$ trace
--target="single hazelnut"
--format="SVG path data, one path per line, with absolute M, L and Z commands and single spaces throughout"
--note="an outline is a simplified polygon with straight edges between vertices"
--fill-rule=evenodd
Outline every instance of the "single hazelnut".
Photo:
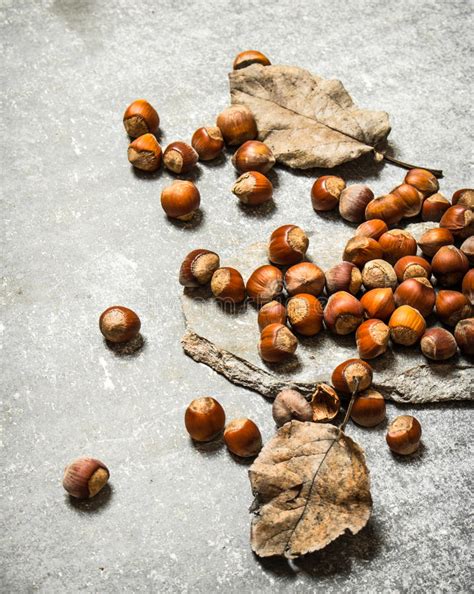
M 297 420 L 303 422 L 311 421 L 313 417 L 313 411 L 310 404 L 302 394 L 296 390 L 292 389 L 285 389 L 280 391 L 273 402 L 272 409 L 272 416 L 277 426 L 279 427 L 292 420 Z
M 293 330 L 305 336 L 313 336 L 319 333 L 322 329 L 323 317 L 323 309 L 321 304 L 317 298 L 310 294 L 301 293 L 290 298 L 287 304 L 287 316 Z
M 432 271 L 437 280 L 438 284 L 445 287 L 451 287 L 460 284 L 469 267 L 469 263 L 468 259 L 463 252 L 453 245 L 448 245 L 439 249 L 432 260 Z
M 420 342 L 421 352 L 428 358 L 434 360 L 446 360 L 454 356 L 457 351 L 457 344 L 453 334 L 443 328 L 435 327 L 427 330 L 423 335 Z
M 201 127 L 195 131 L 192 137 L 191 144 L 193 148 L 197 153 L 201 161 L 206 161 L 213 160 L 221 154 L 224 147 L 224 140 L 220 129 L 216 126 L 212 126 L 210 127 Z
M 255 139 L 257 136 L 257 128 L 255 119 L 250 109 L 243 105 L 232 105 L 219 114 L 216 122 L 221 131 L 227 145 L 240 145 L 246 141 Z
M 435 304 L 436 296 L 435 292 L 430 282 L 425 277 L 409 278 L 402 282 L 396 290 L 394 296 L 396 306 L 408 305 L 418 310 L 423 317 L 428 317 L 433 310 Z
M 192 219 L 196 211 L 200 205 L 200 195 L 199 191 L 193 182 L 184 180 L 175 180 L 168 186 L 163 189 L 161 195 L 161 205 L 167 216 L 173 218 L 184 221 L 188 221 Z
M 406 346 L 410 346 L 418 342 L 425 331 L 426 327 L 425 320 L 418 310 L 408 305 L 402 305 L 395 310 L 389 320 L 389 325 L 391 338 L 395 343 Z
M 385 420 L 386 412 L 386 407 L 384 397 L 377 391 L 371 388 L 359 394 L 354 401 L 351 412 L 351 419 L 357 424 L 364 427 L 375 427 Z
M 366 292 L 361 298 L 360 302 L 364 310 L 365 317 L 369 319 L 372 318 L 387 321 L 395 309 L 394 295 L 391 288 L 376 288 Z
M 417 250 L 417 244 L 415 238 L 407 231 L 399 229 L 393 229 L 383 234 L 378 241 L 383 250 L 384 258 L 386 261 L 393 265 L 402 257 L 410 255 L 415 255 Z
M 338 365 L 333 371 L 331 380 L 335 389 L 345 394 L 351 394 L 357 392 L 361 392 L 369 388 L 372 382 L 373 372 L 372 367 L 366 362 L 360 359 L 349 359 Z
M 439 320 L 446 325 L 454 327 L 461 320 L 474 316 L 474 308 L 469 302 L 466 296 L 457 291 L 449 290 L 440 290 L 436 296 L 436 312 Z
M 274 363 L 279 363 L 292 356 L 295 352 L 297 348 L 297 339 L 287 327 L 281 324 L 276 323 L 268 325 L 264 328 L 261 334 L 259 348 L 262 359 L 267 362 Z
M 205 285 L 209 283 L 215 271 L 219 268 L 220 262 L 219 256 L 214 252 L 204 249 L 197 249 L 190 252 L 183 261 L 180 268 L 179 281 L 182 286 L 189 287 L 197 287 Z
M 215 298 L 222 301 L 234 304 L 240 303 L 245 299 L 246 293 L 245 285 L 241 273 L 235 269 L 230 267 L 218 268 L 212 275 L 211 284 L 211 290 Z
M 388 343 L 390 335 L 390 329 L 383 321 L 376 319 L 368 319 L 359 326 L 356 331 L 356 343 L 360 359 L 373 359 L 385 353 L 388 347 Z
M 441 247 L 454 244 L 454 238 L 449 229 L 436 227 L 438 228 L 430 229 L 423 233 L 418 242 L 418 245 L 425 256 L 432 258 Z
M 345 182 L 341 177 L 330 175 L 319 177 L 314 183 L 311 190 L 311 197 L 313 209 L 316 211 L 330 211 L 337 207 L 341 193 L 346 186 Z
M 353 223 L 361 223 L 365 217 L 365 210 L 370 201 L 375 197 L 372 191 L 368 186 L 360 184 L 355 184 L 350 186 L 349 186 L 342 191 L 339 201 L 339 211 L 341 216 L 346 220 Z
M 86 499 L 94 497 L 108 482 L 110 475 L 108 468 L 100 461 L 96 459 L 87 457 L 83 457 L 75 460 L 68 465 L 65 469 L 63 479 L 63 486 L 70 496 L 80 499 Z
M 119 306 L 112 306 L 105 310 L 101 315 L 99 321 L 99 329 L 108 342 L 117 343 L 129 342 L 137 336 L 140 330 L 141 324 L 140 320 L 136 313 L 127 307 Z
M 466 239 L 462 244 L 460 248 L 461 251 L 465 254 L 469 261 L 471 265 L 474 265 L 474 236 L 471 236 Z
M 343 255 L 343 260 L 352 263 L 360 268 L 364 266 L 369 260 L 380 259 L 383 257 L 383 250 L 377 241 L 371 238 L 360 236 L 352 237 L 347 243 Z
M 425 199 L 422 206 L 421 217 L 423 221 L 439 222 L 445 212 L 449 209 L 451 205 L 449 201 L 440 193 L 437 193 Z
M 243 174 L 237 179 L 232 188 L 232 191 L 237 198 L 245 205 L 254 206 L 262 204 L 271 200 L 273 192 L 273 186 L 269 179 L 264 175 L 256 171 L 251 171 Z
M 394 289 L 397 284 L 397 277 L 394 269 L 392 265 L 386 261 L 381 259 L 375 259 L 366 263 L 362 271 L 362 281 L 366 290 L 377 288 L 389 288 Z
M 241 174 L 250 171 L 256 171 L 260 173 L 266 173 L 272 168 L 275 163 L 275 158 L 270 148 L 262 142 L 255 140 L 249 140 L 240 146 L 234 154 L 232 158 L 232 162 L 234 166 Z
M 159 125 L 159 116 L 155 109 L 144 99 L 139 99 L 130 104 L 125 111 L 123 118 L 123 121 L 126 131 L 130 137 L 135 138 L 150 133 L 154 134 L 156 132 Z
M 420 212 L 422 207 L 423 199 L 422 193 L 412 185 L 404 183 L 398 186 L 393 190 L 390 193 L 401 197 L 405 205 L 403 216 L 409 218 L 417 216 Z
M 358 326 L 362 323 L 364 312 L 362 305 L 353 295 L 343 291 L 338 291 L 330 296 L 324 311 L 324 321 L 327 328 L 334 333 L 340 335 L 346 335 L 355 331 Z
M 267 326 L 271 324 L 277 323 L 282 325 L 286 324 L 287 314 L 286 307 L 279 302 L 274 300 L 267 303 L 263 305 L 260 309 L 258 313 L 258 323 L 260 332 Z
M 385 221 L 388 226 L 395 225 L 403 218 L 405 210 L 405 204 L 400 196 L 392 194 L 387 194 L 375 198 L 366 206 L 365 215 L 366 220 L 379 219 Z
M 225 424 L 225 413 L 223 408 L 219 402 L 211 397 L 202 397 L 192 400 L 185 412 L 185 426 L 187 431 L 193 440 L 200 442 L 205 442 L 210 441 L 220 434 L 224 428 Z
M 439 189 L 439 184 L 434 174 L 427 170 L 419 168 L 415 168 L 410 170 L 409 170 L 405 177 L 405 183 L 413 186 L 421 192 L 425 197 L 436 193 Z
M 389 427 L 386 436 L 386 440 L 389 447 L 394 453 L 401 455 L 408 455 L 413 453 L 418 449 L 422 433 L 421 425 L 415 417 L 409 415 L 397 416 Z
M 287 292 L 291 296 L 301 293 L 308 293 L 315 296 L 319 296 L 323 292 L 325 284 L 325 276 L 322 270 L 316 265 L 310 262 L 302 262 L 292 266 L 286 271 L 284 279 Z
M 439 225 L 440 227 L 449 229 L 455 238 L 464 239 L 474 235 L 474 212 L 468 207 L 459 204 L 449 207 L 441 218 Z
M 359 225 L 356 230 L 356 236 L 362 236 L 371 238 L 377 240 L 385 233 L 388 231 L 388 227 L 384 220 L 378 219 L 372 219 L 364 222 Z
M 362 276 L 360 271 L 355 264 L 348 262 L 341 262 L 326 272 L 326 289 L 328 294 L 332 294 L 339 291 L 345 291 L 355 295 L 359 292 L 362 284 Z
M 265 265 L 256 269 L 249 278 L 246 285 L 247 294 L 253 301 L 260 305 L 265 304 L 277 298 L 283 292 L 283 274 L 279 269 L 271 265 Z
M 410 256 L 405 256 L 396 262 L 394 268 L 398 281 L 401 282 L 410 278 L 417 278 L 424 277 L 429 279 L 431 276 L 432 269 L 428 261 L 421 257 L 412 255 Z
M 183 174 L 189 172 L 196 164 L 199 158 L 198 154 L 194 148 L 185 142 L 177 141 L 168 145 L 165 150 L 163 156 L 163 160 L 165 167 L 174 173 L 179 174 Z
M 128 147 L 128 161 L 137 169 L 150 172 L 153 172 L 160 168 L 162 160 L 162 150 L 154 135 L 150 133 L 147 133 L 135 139 Z
M 284 266 L 294 264 L 301 261 L 304 257 L 308 248 L 309 240 L 304 231 L 299 227 L 295 225 L 284 225 L 274 230 L 271 236 L 268 250 L 269 260 L 275 264 Z
M 462 283 L 462 292 L 466 297 L 471 305 L 474 305 L 474 268 L 472 268 L 464 275 Z
M 453 205 L 459 204 L 467 207 L 474 211 L 474 189 L 461 189 L 454 192 L 451 201 Z
M 474 355 L 474 317 L 461 320 L 456 324 L 454 333 L 457 344 L 461 351 L 465 355 Z
M 257 456 L 262 447 L 262 439 L 260 431 L 255 423 L 251 420 L 247 418 L 240 418 L 232 420 L 225 428 L 224 433 L 224 441 L 229 451 L 236 456 L 245 458 Z
M 334 389 L 326 383 L 321 383 L 317 385 L 316 389 L 311 398 L 310 404 L 312 411 L 312 420 L 315 422 L 328 422 L 333 420 L 339 412 L 340 408 L 340 398 Z
M 237 70 L 245 68 L 253 64 L 259 64 L 263 66 L 268 66 L 272 64 L 267 57 L 262 53 L 256 50 L 247 50 L 238 54 L 235 58 L 233 64 L 233 70 Z

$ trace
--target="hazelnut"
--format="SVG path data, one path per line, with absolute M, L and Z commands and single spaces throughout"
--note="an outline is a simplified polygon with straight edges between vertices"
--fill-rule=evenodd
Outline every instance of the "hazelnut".
M 160 168 L 162 160 L 162 150 L 154 135 L 150 133 L 141 136 L 134 140 L 128 147 L 128 161 L 136 168 L 144 171 L 153 172 Z
M 368 319 L 359 326 L 356 331 L 356 343 L 360 359 L 373 359 L 385 353 L 387 349 L 390 335 L 390 329 L 383 321 L 376 319 Z
M 460 204 L 449 207 L 441 218 L 439 225 L 440 227 L 449 229 L 455 238 L 465 239 L 474 234 L 474 212 L 469 208 Z
M 186 429 L 193 440 L 200 442 L 205 442 L 214 439 L 217 435 L 221 433 L 225 425 L 225 413 L 223 408 L 218 401 L 211 397 L 201 397 L 192 401 L 187 408 L 185 414 L 185 423 Z
M 262 173 L 266 173 L 272 168 L 275 163 L 275 158 L 269 147 L 262 142 L 255 140 L 250 140 L 241 145 L 232 157 L 232 162 L 234 166 L 241 174 L 250 171 L 256 171 Z
M 119 306 L 112 306 L 105 310 L 101 315 L 99 321 L 99 329 L 108 342 L 117 343 L 129 342 L 137 336 L 140 330 L 141 324 L 140 320 L 136 313 L 127 307 Z
M 220 129 L 216 126 L 210 127 L 201 127 L 195 131 L 192 137 L 191 144 L 193 148 L 197 153 L 201 161 L 206 161 L 213 160 L 221 154 L 224 147 L 224 140 Z
M 422 353 L 428 358 L 434 360 L 445 360 L 454 356 L 457 351 L 457 344 L 453 334 L 442 328 L 435 327 L 426 330 L 421 339 L 420 344 Z
M 362 271 L 362 281 L 366 290 L 377 288 L 389 288 L 394 289 L 397 284 L 397 277 L 394 268 L 387 261 L 380 259 L 375 259 L 366 263 Z
M 474 305 L 474 268 L 471 268 L 465 275 L 462 282 L 462 292 L 467 298 L 471 305 Z
M 108 482 L 110 475 L 108 468 L 100 461 L 96 459 L 87 457 L 83 457 L 75 460 L 68 465 L 65 469 L 63 479 L 63 486 L 70 496 L 80 499 L 85 499 L 94 497 Z
M 364 220 L 365 214 L 365 210 L 368 204 L 374 197 L 372 190 L 368 186 L 360 184 L 357 184 L 346 187 L 341 193 L 339 201 L 339 211 L 341 216 L 346 220 L 353 223 L 360 223 Z
M 305 336 L 313 336 L 319 333 L 322 329 L 323 317 L 323 309 L 321 304 L 316 297 L 310 294 L 306 294 L 302 293 L 290 298 L 287 304 L 287 311 L 288 319 L 291 325 L 292 329 Z
M 182 286 L 189 287 L 198 287 L 209 283 L 215 270 L 219 269 L 220 261 L 219 256 L 214 252 L 204 249 L 197 249 L 190 252 L 182 262 L 179 275 L 179 281 Z
M 402 282 L 396 290 L 394 296 L 395 302 L 397 307 L 404 305 L 408 305 L 418 310 L 423 317 L 428 317 L 433 310 L 435 303 L 436 296 L 433 288 L 429 281 L 423 277 L 408 279 Z
M 312 295 L 317 296 L 323 292 L 325 284 L 325 276 L 322 270 L 315 264 L 308 262 L 302 262 L 292 266 L 286 271 L 284 279 L 287 292 L 291 296 L 301 293 L 308 293 Z
M 168 145 L 165 150 L 163 156 L 163 161 L 166 168 L 176 174 L 183 174 L 189 172 L 196 164 L 199 158 L 198 154 L 194 148 L 185 142 L 177 141 Z
M 313 209 L 316 211 L 329 211 L 334 209 L 338 204 L 340 196 L 346 185 L 343 179 L 339 177 L 331 175 L 319 177 L 314 183 L 311 190 L 311 196 Z
M 440 193 L 437 193 L 425 199 L 422 206 L 421 217 L 423 221 L 439 222 L 445 212 L 449 209 L 451 205 L 449 201 Z
M 396 187 L 391 193 L 400 197 L 403 201 L 405 206 L 403 216 L 409 218 L 417 216 L 421 211 L 423 200 L 423 196 L 419 190 L 412 185 L 404 183 Z
M 269 259 L 272 263 L 284 266 L 294 264 L 301 261 L 304 257 L 308 248 L 309 242 L 308 238 L 305 233 L 300 227 L 293 225 L 284 225 L 274 230 L 271 236 L 268 251 Z
M 295 352 L 297 348 L 297 339 L 287 327 L 281 324 L 276 323 L 268 325 L 264 328 L 261 334 L 259 347 L 261 356 L 264 361 L 272 363 L 279 363 L 292 356 Z
M 232 191 L 237 198 L 245 205 L 254 206 L 262 204 L 271 200 L 273 192 L 273 186 L 269 179 L 264 175 L 256 171 L 251 171 L 245 173 L 238 178 L 232 187 Z
M 286 322 L 287 316 L 286 307 L 279 302 L 275 300 L 270 302 L 263 305 L 260 309 L 258 313 L 258 323 L 260 332 L 268 325 L 276 323 L 284 325 Z
M 378 219 L 372 219 L 364 222 L 359 225 L 356 230 L 356 236 L 362 236 L 371 238 L 377 240 L 385 233 L 388 231 L 388 227 L 384 220 Z
M 302 422 L 311 421 L 313 417 L 313 411 L 310 404 L 301 393 L 293 389 L 284 389 L 277 394 L 272 406 L 272 416 L 277 426 L 279 427 L 294 419 Z
M 343 291 L 338 291 L 329 297 L 324 313 L 324 321 L 328 329 L 334 333 L 340 335 L 346 335 L 355 331 L 358 326 L 362 323 L 364 310 L 360 302 L 352 295 Z
M 259 64 L 263 66 L 268 66 L 272 64 L 267 57 L 262 53 L 256 50 L 247 50 L 238 54 L 235 58 L 233 64 L 233 69 L 237 70 L 245 68 L 253 64 Z
M 273 265 L 265 265 L 258 268 L 252 273 L 247 282 L 246 288 L 248 296 L 259 305 L 268 303 L 278 297 L 283 292 L 283 276 L 281 271 Z
M 360 268 L 364 266 L 369 260 L 380 259 L 383 257 L 383 252 L 381 247 L 377 241 L 371 238 L 359 236 L 351 238 L 347 243 L 343 255 L 343 260 L 353 263 Z
M 464 355 L 474 355 L 474 317 L 470 317 L 459 321 L 456 325 L 454 333 L 457 344 Z
M 393 229 L 383 234 L 378 241 L 382 248 L 385 260 L 393 265 L 402 257 L 410 255 L 415 255 L 417 250 L 417 244 L 415 238 L 407 231 L 399 229 Z
M 338 365 L 334 370 L 332 374 L 332 383 L 335 389 L 345 394 L 351 394 L 365 390 L 371 386 L 373 374 L 372 367 L 366 362 L 360 359 L 349 359 Z
M 243 105 L 232 105 L 219 114 L 216 122 L 221 131 L 227 145 L 240 145 L 246 141 L 255 139 L 257 136 L 257 128 L 255 119 L 250 109 Z
M 471 236 L 464 241 L 461 246 L 460 249 L 466 256 L 468 259 L 471 265 L 474 265 L 474 236 Z
M 408 455 L 413 453 L 418 449 L 422 432 L 421 425 L 415 417 L 408 415 L 403 415 L 395 418 L 389 426 L 386 436 L 386 440 L 389 447 L 394 453 L 402 455 Z
M 453 205 L 459 204 L 467 207 L 474 211 L 474 189 L 460 189 L 453 193 L 452 199 L 451 201 Z
M 422 336 L 426 328 L 426 323 L 423 317 L 417 309 L 407 305 L 402 305 L 395 310 L 389 320 L 389 325 L 391 338 L 395 343 L 406 346 L 410 346 L 416 343 Z
M 462 280 L 469 267 L 469 262 L 464 253 L 453 245 L 449 245 L 440 248 L 432 259 L 432 271 L 437 280 L 439 285 L 447 287 L 458 285 Z
M 362 284 L 362 276 L 360 271 L 355 265 L 350 262 L 341 262 L 330 269 L 326 274 L 326 287 L 328 295 L 340 291 L 345 291 L 354 295 L 358 293 Z
M 224 441 L 229 451 L 236 456 L 245 458 L 257 456 L 262 447 L 262 439 L 260 431 L 255 423 L 251 420 L 247 418 L 233 419 L 225 428 L 224 433 Z
M 471 317 L 474 313 L 474 309 L 469 302 L 465 295 L 457 291 L 449 290 L 440 290 L 436 296 L 436 312 L 440 321 L 449 326 L 455 326 L 460 320 Z
M 234 304 L 240 303 L 245 299 L 246 293 L 244 281 L 239 271 L 230 267 L 223 267 L 218 269 L 212 274 L 211 285 L 211 290 L 215 298 L 219 300 Z
M 365 317 L 369 318 L 373 318 L 385 321 L 389 318 L 395 309 L 394 295 L 392 289 L 388 288 L 376 288 L 366 292 L 361 298 L 360 302 L 364 310 Z
M 398 281 L 401 282 L 410 278 L 417 278 L 424 277 L 429 279 L 431 275 L 431 267 L 428 261 L 422 257 L 410 255 L 412 256 L 405 256 L 396 262 L 394 268 Z
M 175 180 L 168 186 L 163 189 L 161 195 L 161 204 L 163 209 L 168 217 L 184 221 L 188 221 L 192 219 L 196 211 L 200 205 L 200 195 L 199 191 L 193 182 L 182 180 Z
M 374 198 L 367 206 L 365 212 L 365 217 L 367 220 L 376 219 L 380 219 L 386 222 L 386 224 L 390 226 L 398 223 L 403 218 L 405 210 L 405 204 L 400 196 L 392 194 L 387 194 Z
M 384 398 L 379 392 L 371 388 L 359 394 L 354 401 L 351 411 L 351 419 L 357 424 L 364 427 L 372 427 L 376 426 L 385 420 L 386 412 L 386 407 Z
M 323 383 L 317 385 L 316 389 L 311 398 L 310 404 L 312 411 L 312 420 L 315 422 L 328 422 L 333 420 L 339 412 L 340 408 L 340 400 L 335 390 L 330 385 Z
M 418 242 L 418 245 L 425 256 L 432 258 L 441 247 L 454 244 L 454 238 L 451 232 L 447 228 L 436 228 L 430 229 L 423 233 Z
M 159 116 L 155 109 L 144 99 L 139 99 L 130 104 L 125 111 L 123 118 L 123 121 L 126 131 L 130 137 L 135 138 L 150 133 L 155 133 L 159 125 Z
M 425 197 L 436 193 L 439 189 L 439 184 L 434 174 L 427 170 L 418 168 L 410 169 L 405 177 L 405 183 L 413 186 L 421 192 Z

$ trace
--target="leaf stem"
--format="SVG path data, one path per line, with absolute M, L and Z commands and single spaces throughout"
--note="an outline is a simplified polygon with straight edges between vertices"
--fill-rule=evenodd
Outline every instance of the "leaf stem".
M 354 402 L 358 391 L 360 379 L 358 377 L 355 381 L 355 386 L 351 396 L 351 399 L 347 408 L 345 416 L 339 428 L 340 431 L 343 432 L 349 420 Z
M 375 155 L 375 159 L 380 159 L 380 155 L 382 155 L 383 159 L 391 163 L 406 169 L 410 169 L 419 168 L 418 166 L 410 164 L 385 154 L 379 153 L 376 150 Z M 438 178 L 443 178 L 443 171 L 429 167 L 422 167 L 429 171 Z

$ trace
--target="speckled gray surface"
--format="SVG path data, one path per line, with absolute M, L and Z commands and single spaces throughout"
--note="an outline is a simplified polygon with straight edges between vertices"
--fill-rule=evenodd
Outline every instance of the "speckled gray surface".
M 326 77 L 339 77 L 361 107 L 388 110 L 392 123 L 391 145 L 398 156 L 446 170 L 442 188 L 447 194 L 472 182 L 472 50 L 468 39 L 471 2 L 293 2 L 262 3 L 218 1 L 189 3 L 61 1 L 44 2 L 2 0 L 2 39 L 4 44 L 2 148 L 3 231 L 3 372 L 2 591 L 9 592 L 238 592 L 467 592 L 473 578 L 468 546 L 473 484 L 470 476 L 472 409 L 467 403 L 405 407 L 389 404 L 388 415 L 415 411 L 424 428 L 423 448 L 412 460 L 392 458 L 383 442 L 384 426 L 371 431 L 351 427 L 350 434 L 365 447 L 371 472 L 374 512 L 368 526 L 357 537 L 343 537 L 323 551 L 289 566 L 278 560 L 260 561 L 252 555 L 248 541 L 250 493 L 246 466 L 238 464 L 220 447 L 194 448 L 183 430 L 182 414 L 189 399 L 208 393 L 220 399 L 229 417 L 248 415 L 260 424 L 265 440 L 274 433 L 269 402 L 236 386 L 185 356 L 180 345 L 183 326 L 176 272 L 184 252 L 202 244 L 219 251 L 225 260 L 248 237 L 264 236 L 289 219 L 317 233 L 320 220 L 309 207 L 308 194 L 314 172 L 296 174 L 280 169 L 275 173 L 275 208 L 262 217 L 239 209 L 228 189 L 234 175 L 229 161 L 199 168 L 198 179 L 204 215 L 196 227 L 181 227 L 165 220 L 159 205 L 160 190 L 171 176 L 134 174 L 126 160 L 127 141 L 121 123 L 123 109 L 131 99 L 145 95 L 158 109 L 162 120 L 162 142 L 189 137 L 197 126 L 211 121 L 228 100 L 227 71 L 236 51 L 258 46 L 276 62 L 300 65 Z M 133 307 L 142 317 L 145 348 L 134 357 L 121 357 L 106 348 L 97 330 L 98 313 L 114 302 Z M 62 469 L 69 460 L 84 453 L 101 458 L 111 469 L 110 487 L 89 504 L 72 504 L 60 488 Z M 349 181 L 365 179 L 377 193 L 394 186 L 404 174 L 394 166 L 378 167 L 368 161 L 339 168 Z

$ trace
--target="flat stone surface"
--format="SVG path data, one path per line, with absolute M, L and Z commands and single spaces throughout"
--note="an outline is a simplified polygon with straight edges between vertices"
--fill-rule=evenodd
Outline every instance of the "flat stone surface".
M 319 171 L 296 173 L 278 167 L 273 174 L 275 203 L 264 212 L 239 208 L 229 189 L 235 177 L 228 155 L 216 164 L 200 165 L 195 175 L 202 197 L 202 217 L 192 225 L 173 224 L 164 217 L 159 204 L 160 191 L 173 177 L 163 171 L 153 176 L 133 172 L 126 159 L 127 143 L 121 120 L 126 104 L 142 96 L 156 105 L 162 120 L 161 144 L 190 137 L 195 128 L 211 122 L 229 100 L 227 74 L 235 53 L 256 46 L 278 63 L 296 64 L 327 78 L 340 78 L 358 105 L 391 113 L 391 146 L 395 156 L 444 169 L 443 193 L 472 184 L 470 119 L 472 54 L 467 33 L 471 8 L 468 2 L 435 3 L 427 0 L 386 4 L 367 1 L 238 3 L 222 0 L 195 3 L 49 0 L 2 1 L 2 40 L 4 44 L 2 150 L 3 233 L 2 340 L 3 444 L 0 590 L 4 592 L 345 592 L 468 592 L 472 583 L 469 510 L 472 505 L 472 408 L 468 402 L 417 406 L 388 403 L 388 417 L 413 412 L 423 425 L 423 448 L 406 461 L 393 457 L 384 444 L 385 425 L 369 431 L 351 425 L 348 433 L 366 449 L 375 509 L 367 527 L 357 537 L 342 537 L 325 550 L 290 565 L 280 560 L 260 561 L 251 554 L 249 538 L 251 496 L 246 466 L 234 461 L 219 443 L 195 448 L 183 430 L 183 411 L 193 397 L 209 394 L 219 398 L 229 418 L 248 415 L 259 424 L 265 441 L 275 433 L 269 402 L 186 357 L 180 343 L 183 326 L 177 271 L 184 254 L 198 246 L 217 250 L 225 262 L 244 245 L 266 239 L 275 227 L 291 221 L 312 232 L 316 250 L 334 215 L 316 216 L 309 204 L 309 189 Z M 90 503 L 72 503 L 60 487 L 64 465 L 81 454 L 101 458 L 111 470 L 110 487 Z M 131 356 L 108 349 L 97 330 L 99 313 L 116 302 L 133 308 L 141 316 L 144 346 Z M 403 171 L 364 160 L 337 169 L 349 182 L 366 181 L 378 195 L 401 182 Z M 341 223 L 333 241 L 338 250 L 354 227 Z

